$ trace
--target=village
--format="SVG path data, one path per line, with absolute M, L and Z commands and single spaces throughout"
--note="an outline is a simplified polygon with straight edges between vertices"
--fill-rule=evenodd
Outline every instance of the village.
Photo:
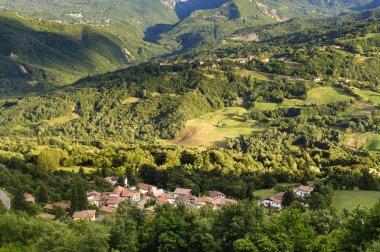
M 223 193 L 216 191 L 210 191 L 204 196 L 196 196 L 192 195 L 192 190 L 187 188 L 176 188 L 173 192 L 165 191 L 154 185 L 140 183 L 135 186 L 127 186 L 123 187 L 118 184 L 118 177 L 114 176 L 104 178 L 106 181 L 113 185 L 114 190 L 110 192 L 103 192 L 91 191 L 86 194 L 88 204 L 90 209 L 79 211 L 75 211 L 72 216 L 73 221 L 84 220 L 101 220 L 108 215 L 114 213 L 122 202 L 128 201 L 148 213 L 154 213 L 156 207 L 165 204 L 170 204 L 175 207 L 182 203 L 187 209 L 196 210 L 202 207 L 209 206 L 214 209 L 220 209 L 223 205 L 232 204 L 237 204 L 237 200 L 230 198 Z M 276 194 L 257 201 L 257 204 L 263 207 L 269 208 L 282 209 L 284 206 L 283 202 L 284 192 L 280 192 Z M 292 189 L 295 196 L 301 199 L 308 198 L 315 187 L 305 185 L 301 185 Z M 51 213 L 55 208 L 59 208 L 65 212 L 69 212 L 70 208 L 70 204 L 62 202 L 53 204 L 46 204 L 43 208 L 46 214 Z M 36 198 L 31 194 L 25 192 L 24 197 L 25 201 L 34 204 Z M 126 179 L 125 185 L 129 185 Z

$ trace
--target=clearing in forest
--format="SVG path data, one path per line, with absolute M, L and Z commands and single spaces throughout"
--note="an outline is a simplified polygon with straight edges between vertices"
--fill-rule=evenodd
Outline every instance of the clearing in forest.
M 121 102 L 122 104 L 135 103 L 139 102 L 143 99 L 136 97 L 130 97 L 126 99 Z
M 311 104 L 311 103 L 320 104 L 325 104 L 333 102 L 344 101 L 348 101 L 352 97 L 348 95 L 344 90 L 334 87 L 318 87 L 312 89 L 308 92 L 307 97 L 306 103 Z
M 334 190 L 333 200 L 332 205 L 335 208 L 339 210 L 347 209 L 348 210 L 353 210 L 357 207 L 360 206 L 360 208 L 367 207 L 365 208 L 370 208 L 372 207 L 379 201 L 380 197 L 380 192 L 378 191 L 351 190 Z
M 210 147 L 214 146 L 221 147 L 227 147 L 228 139 L 242 135 L 249 135 L 263 130 L 259 128 L 254 128 L 252 124 L 245 121 L 243 117 L 247 110 L 241 107 L 230 107 L 214 112 L 205 114 L 199 118 L 187 121 L 183 134 L 180 137 L 169 142 L 169 144 L 186 146 L 201 147 Z
M 57 169 L 59 170 L 73 172 L 78 173 L 80 169 L 80 166 L 74 166 L 70 167 L 61 167 Z M 84 172 L 86 173 L 90 173 L 96 171 L 96 168 L 92 167 L 83 167 Z
M 372 137 L 371 133 L 349 133 L 351 134 L 347 134 L 347 136 L 343 142 L 344 145 L 349 148 L 354 150 L 358 150 L 365 146 L 371 135 Z
M 379 134 L 375 134 L 370 137 L 365 145 L 365 148 L 372 151 L 379 151 L 380 153 L 380 136 Z
M 368 90 L 366 90 L 354 88 L 354 92 L 363 98 L 364 100 L 369 101 L 369 100 L 373 102 L 374 105 L 380 106 L 380 93 Z

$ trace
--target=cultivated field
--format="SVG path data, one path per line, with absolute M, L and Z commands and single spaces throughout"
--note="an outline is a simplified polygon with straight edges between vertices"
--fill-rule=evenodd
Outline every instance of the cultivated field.
M 169 142 L 169 144 L 188 146 L 197 146 L 210 147 L 214 146 L 223 147 L 227 146 L 228 139 L 242 135 L 249 135 L 263 130 L 259 128 L 256 128 L 248 122 L 244 122 L 243 115 L 248 112 L 246 109 L 239 107 L 231 107 L 215 112 L 206 114 L 199 118 L 191 120 L 186 123 L 186 127 L 184 133 L 178 138 Z

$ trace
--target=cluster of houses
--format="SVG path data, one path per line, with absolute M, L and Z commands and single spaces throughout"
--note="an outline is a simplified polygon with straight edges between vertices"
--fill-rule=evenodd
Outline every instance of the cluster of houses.
M 284 192 L 281 192 L 266 198 L 260 202 L 261 205 L 267 207 L 272 207 L 281 209 L 283 206 L 283 200 Z M 309 197 L 311 193 L 314 189 L 315 188 L 311 186 L 301 185 L 297 187 L 292 189 L 294 194 L 298 197 L 300 198 L 304 198 Z
M 151 184 L 140 183 L 136 186 L 128 187 L 122 187 L 117 185 L 117 177 L 107 177 L 106 180 L 114 185 L 114 190 L 110 192 L 99 192 L 93 191 L 87 193 L 87 198 L 89 205 L 96 206 L 99 210 L 99 214 L 98 219 L 104 218 L 105 215 L 111 214 L 116 211 L 120 204 L 125 201 L 129 201 L 140 209 L 144 209 L 149 213 L 155 212 L 155 207 L 167 203 L 176 206 L 183 203 L 188 209 L 198 209 L 205 206 L 210 206 L 214 209 L 218 209 L 222 206 L 228 204 L 237 204 L 236 200 L 227 198 L 225 194 L 217 191 L 210 191 L 207 196 L 196 197 L 192 194 L 192 189 L 182 188 L 177 188 L 172 192 L 167 192 Z M 283 206 L 283 201 L 284 191 L 263 199 L 259 204 L 265 207 L 271 207 L 281 209 Z M 96 210 L 75 211 L 72 217 L 75 220 L 91 220 L 93 221 L 97 219 Z M 308 197 L 314 189 L 312 186 L 301 185 L 293 189 L 293 193 L 300 198 Z M 71 209 L 69 204 L 61 202 L 62 203 L 47 204 L 43 207 L 46 212 L 53 211 L 56 206 L 67 212 Z M 28 202 L 35 203 L 35 199 L 33 195 L 25 192 L 24 199 Z
M 182 188 L 176 188 L 174 192 L 166 192 L 162 189 L 160 189 L 153 185 L 143 183 L 139 183 L 137 186 L 127 187 L 123 187 L 116 185 L 116 178 L 110 177 L 105 179 L 114 185 L 114 190 L 111 192 L 99 192 L 93 191 L 87 193 L 87 198 L 89 205 L 96 205 L 99 209 L 99 219 L 116 211 L 120 204 L 125 201 L 129 201 L 141 209 L 145 209 L 148 213 L 152 213 L 155 211 L 155 207 L 166 203 L 174 205 L 183 204 L 190 209 L 198 209 L 204 206 L 210 206 L 217 209 L 226 204 L 236 204 L 237 201 L 227 198 L 223 193 L 215 191 L 210 191 L 209 196 L 197 197 L 192 194 L 192 189 Z M 85 210 L 74 212 L 73 217 L 74 220 L 81 220 L 85 219 L 90 220 L 96 220 L 96 210 Z

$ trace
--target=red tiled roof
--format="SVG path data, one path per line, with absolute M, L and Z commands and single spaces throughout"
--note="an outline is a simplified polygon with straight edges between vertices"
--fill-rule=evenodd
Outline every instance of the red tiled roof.
M 283 192 L 276 194 L 267 198 L 268 199 L 274 202 L 278 203 L 282 203 L 282 199 L 283 199 L 284 192 Z
M 100 192 L 92 191 L 93 192 L 89 192 L 85 195 L 87 195 L 87 197 L 94 196 L 99 196 L 102 194 Z
M 90 219 L 94 217 L 96 213 L 96 211 L 94 210 L 84 210 L 82 211 L 78 211 L 74 212 L 73 217 L 74 218 L 86 219 Z
M 52 205 L 54 204 L 46 204 L 43 208 L 48 210 L 52 210 L 54 206 Z
M 164 195 L 165 194 L 163 189 L 159 189 L 152 192 L 152 193 L 154 197 L 159 197 Z
M 32 194 L 26 193 L 24 193 L 23 197 L 24 195 L 24 199 L 35 199 L 35 198 Z
M 184 195 L 189 194 L 190 194 L 192 190 L 190 189 L 180 188 L 176 188 L 174 192 L 174 194 Z
M 213 199 L 209 197 L 199 197 L 195 199 L 196 202 L 200 202 L 211 203 L 213 202 Z
M 58 203 L 55 205 L 63 209 L 64 210 L 66 210 L 70 208 L 70 204 L 64 203 L 60 202 L 62 203 Z
M 112 213 L 116 211 L 116 208 L 105 206 L 103 206 L 98 209 L 102 212 L 108 213 Z
M 70 208 L 70 205 L 65 203 L 57 203 L 55 204 L 47 204 L 42 208 L 49 210 L 53 210 L 54 206 L 56 206 L 62 208 L 64 210 L 66 210 Z
M 132 197 L 137 194 L 138 194 L 138 192 L 130 191 L 132 190 L 125 189 L 122 193 L 122 197 Z
M 124 188 L 120 186 L 116 186 L 118 187 L 115 187 L 113 192 L 116 194 L 121 195 L 122 191 L 123 193 Z
M 148 191 L 152 186 L 153 188 L 153 185 L 151 185 L 143 183 L 139 183 L 137 186 L 138 188 L 144 190 Z
M 298 187 L 299 190 L 305 192 L 309 192 L 313 191 L 313 187 L 309 186 L 301 185 Z
M 107 200 L 107 204 L 118 204 L 122 202 L 123 200 L 122 198 L 114 196 L 112 196 Z
M 157 201 L 162 203 L 167 201 L 168 200 L 172 199 L 173 198 L 167 195 L 163 195 L 165 196 L 162 196 L 158 198 L 157 197 Z

